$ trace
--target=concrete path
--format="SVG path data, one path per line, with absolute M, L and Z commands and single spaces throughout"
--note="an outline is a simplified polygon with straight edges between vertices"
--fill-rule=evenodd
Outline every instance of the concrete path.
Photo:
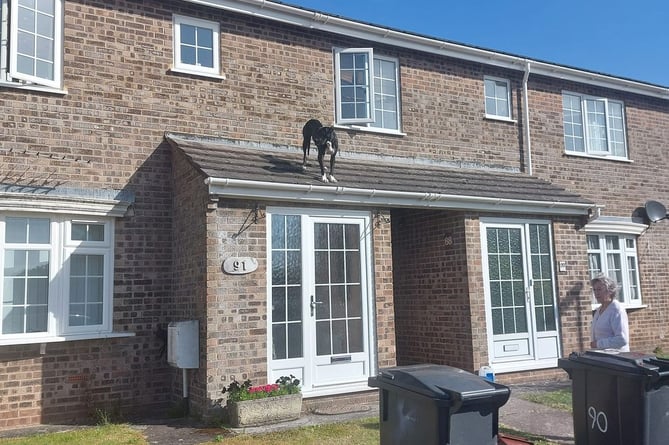
M 521 397 L 524 393 L 550 391 L 562 388 L 570 388 L 571 382 L 548 382 L 539 384 L 510 386 L 511 390 L 511 396 L 509 400 L 499 411 L 499 424 L 509 428 L 543 437 L 561 445 L 574 445 L 573 417 L 570 412 L 552 408 L 525 400 Z

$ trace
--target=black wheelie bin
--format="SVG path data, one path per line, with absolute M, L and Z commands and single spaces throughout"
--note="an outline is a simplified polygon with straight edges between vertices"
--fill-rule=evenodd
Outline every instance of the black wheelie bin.
M 669 360 L 662 360 L 653 355 L 630 352 L 610 352 L 593 350 L 580 353 L 572 353 L 569 357 L 558 360 L 558 366 L 568 373 L 572 382 L 572 396 L 575 445 L 669 445 Z
M 472 373 L 456 368 L 440 365 L 422 364 L 381 369 L 377 376 L 368 378 L 368 386 L 379 388 L 380 420 L 380 445 L 405 445 L 409 444 L 432 445 L 498 445 L 498 409 L 508 401 L 510 394 L 508 387 L 486 380 Z

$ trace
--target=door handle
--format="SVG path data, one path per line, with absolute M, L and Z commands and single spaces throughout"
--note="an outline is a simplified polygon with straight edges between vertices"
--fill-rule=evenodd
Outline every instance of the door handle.
M 324 303 L 320 301 L 316 301 L 313 295 L 311 295 L 310 304 L 310 310 L 311 316 L 314 316 L 314 312 L 317 304 L 322 304 Z

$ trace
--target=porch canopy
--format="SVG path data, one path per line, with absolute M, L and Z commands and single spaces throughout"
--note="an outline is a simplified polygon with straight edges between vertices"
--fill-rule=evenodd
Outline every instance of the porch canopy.
M 302 148 L 237 141 L 178 133 L 166 133 L 165 138 L 175 151 L 181 152 L 198 171 L 202 172 L 211 197 L 231 197 L 249 199 L 362 206 L 448 209 L 552 215 L 586 215 L 595 207 L 594 203 L 542 179 L 509 169 L 493 168 L 465 163 L 432 161 L 424 159 L 376 156 L 342 151 L 338 154 L 334 173 L 338 183 L 321 183 L 315 147 L 311 149 L 308 170 L 302 171 Z

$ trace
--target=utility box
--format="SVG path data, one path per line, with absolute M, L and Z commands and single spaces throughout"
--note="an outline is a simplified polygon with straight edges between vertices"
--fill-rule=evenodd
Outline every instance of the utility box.
M 178 368 L 187 369 L 194 369 L 199 368 L 199 325 L 198 320 L 190 320 L 186 321 L 170 322 L 168 326 L 167 353 L 167 360 L 170 365 Z

